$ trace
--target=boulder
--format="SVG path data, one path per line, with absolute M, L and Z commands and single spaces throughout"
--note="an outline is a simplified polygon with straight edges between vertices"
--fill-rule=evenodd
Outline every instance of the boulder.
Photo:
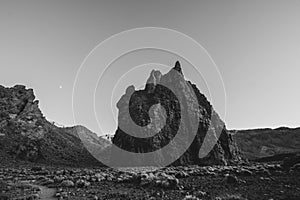
M 64 187 L 74 187 L 74 185 L 75 185 L 73 181 L 69 180 L 64 180 L 63 182 L 62 180 L 61 186 Z

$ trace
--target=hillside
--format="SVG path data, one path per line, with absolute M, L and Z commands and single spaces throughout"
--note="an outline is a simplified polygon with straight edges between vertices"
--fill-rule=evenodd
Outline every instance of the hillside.
M 39 102 L 35 97 L 33 90 L 21 85 L 17 85 L 11 88 L 6 88 L 0 85 L 0 148 L 1 164 L 7 164 L 18 161 L 33 162 L 38 163 L 53 164 L 74 165 L 78 166 L 83 165 L 101 165 L 86 149 L 78 136 L 79 133 L 89 136 L 87 141 L 92 141 L 91 138 L 93 138 L 93 143 L 96 143 L 105 147 L 108 141 L 97 137 L 98 136 L 82 126 L 77 126 L 66 128 L 58 127 L 46 120 L 38 106 Z
M 265 158 L 276 159 L 283 159 L 284 155 L 292 154 L 296 153 L 300 153 L 300 128 L 290 128 L 283 127 L 275 129 L 261 129 L 239 130 L 234 130 L 230 131 L 233 135 L 233 137 L 237 144 L 243 156 L 248 159 L 253 160 Z

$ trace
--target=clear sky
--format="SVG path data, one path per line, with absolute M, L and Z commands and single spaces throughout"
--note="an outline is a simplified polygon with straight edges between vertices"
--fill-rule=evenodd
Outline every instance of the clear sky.
M 36 95 L 40 102 L 40 107 L 47 118 L 60 124 L 73 125 L 72 104 L 72 88 L 78 68 L 89 52 L 99 43 L 114 34 L 133 28 L 149 26 L 170 28 L 185 33 L 203 45 L 213 58 L 219 69 L 224 81 L 227 97 L 227 114 L 225 119 L 228 129 L 243 129 L 261 127 L 273 127 L 284 126 L 295 127 L 300 126 L 300 95 L 299 91 L 300 81 L 300 1 L 287 0 L 241 1 L 243 0 L 214 1 L 144 0 L 74 1 L 53 1 L 28 1 L 0 0 L 0 84 L 6 86 L 12 86 L 16 84 L 23 84 L 34 89 Z M 113 99 L 113 103 L 122 95 L 126 86 L 124 81 L 121 87 L 117 86 Z M 113 122 L 109 122 L 104 132 L 109 133 L 113 132 L 115 128 Z M 95 132 L 99 132 L 97 124 L 83 124 Z M 171 56 L 167 57 L 169 66 L 174 64 L 175 60 L 171 60 Z M 205 94 L 206 88 L 200 88 Z

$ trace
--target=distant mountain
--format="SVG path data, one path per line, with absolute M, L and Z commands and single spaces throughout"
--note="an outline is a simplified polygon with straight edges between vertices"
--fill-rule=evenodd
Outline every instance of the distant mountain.
M 107 140 L 111 142 L 114 136 L 113 134 L 107 134 L 99 136 L 100 137 Z
M 102 151 L 111 145 L 111 141 L 110 140 L 97 135 L 97 134 L 91 131 L 85 127 L 83 126 L 78 125 L 76 126 L 67 128 L 63 128 L 63 130 L 75 136 L 80 138 L 86 149 L 93 155 L 95 155 Z
M 89 145 L 104 148 L 109 144 L 109 141 L 100 138 L 83 126 L 77 126 L 65 128 L 59 127 L 47 121 L 38 106 L 39 102 L 35 98 L 33 90 L 21 85 L 17 85 L 11 88 L 6 88 L 0 85 L 0 158 L 3 163 L 18 160 L 51 164 L 78 165 L 102 165 L 87 150 L 79 137 L 79 134 L 87 136 L 85 142 Z
M 272 160 L 283 159 L 287 155 L 291 154 L 300 153 L 300 128 L 291 128 L 282 127 L 275 129 L 261 129 L 239 130 L 231 130 L 233 137 L 237 144 L 242 155 L 246 158 L 252 160 Z

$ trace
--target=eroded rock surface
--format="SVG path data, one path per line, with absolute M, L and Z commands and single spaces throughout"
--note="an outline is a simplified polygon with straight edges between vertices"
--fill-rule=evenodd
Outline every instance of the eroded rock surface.
M 39 101 L 35 99 L 34 93 L 32 89 L 26 89 L 26 87 L 21 85 L 17 85 L 10 88 L 0 87 L 0 152 L 1 164 L 7 163 L 12 165 L 19 160 L 52 164 L 78 165 L 99 164 L 99 163 L 86 149 L 78 136 L 78 133 L 84 131 L 89 138 L 95 139 L 97 135 L 80 126 L 65 128 L 58 127 L 46 120 L 39 108 Z M 103 144 L 100 142 L 105 139 L 100 139 L 96 142 Z
M 126 91 L 117 104 L 119 110 L 118 121 L 118 128 L 112 141 L 118 147 L 129 152 L 142 153 L 157 152 L 153 157 L 145 159 L 136 156 L 128 157 L 126 153 L 119 153 L 114 155 L 114 150 L 112 155 L 117 157 L 115 161 L 126 165 L 146 165 L 150 163 L 158 163 L 163 160 L 170 160 L 174 159 L 173 165 L 187 165 L 191 164 L 210 165 L 219 164 L 223 165 L 235 161 L 239 160 L 238 150 L 224 124 L 209 102 L 196 86 L 189 81 L 185 80 L 180 63 L 177 61 L 174 68 L 170 70 L 167 74 L 162 75 L 159 71 L 152 71 L 145 87 L 143 90 L 135 90 L 134 86 L 129 86 Z M 200 158 L 199 153 L 201 145 L 214 147 Z M 187 146 L 186 151 L 182 155 L 178 157 L 178 153 L 189 141 L 191 139 L 191 144 Z M 164 151 L 156 151 L 168 145 L 172 147 L 168 150 Z M 206 135 L 207 137 L 205 144 L 203 142 Z M 177 137 L 178 132 L 183 133 Z M 174 140 L 175 136 L 180 139 Z M 124 161 L 120 161 L 123 157 Z

